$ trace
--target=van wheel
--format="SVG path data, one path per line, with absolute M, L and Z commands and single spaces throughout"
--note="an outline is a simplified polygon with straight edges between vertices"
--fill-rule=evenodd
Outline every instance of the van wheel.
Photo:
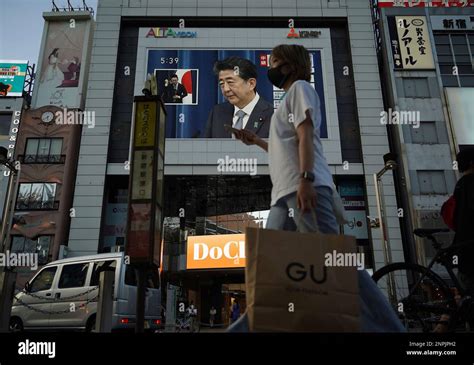
M 95 331 L 96 321 L 96 317 L 95 315 L 90 318 L 89 319 L 86 325 L 86 331 L 87 333 L 91 333 L 91 332 Z
M 21 319 L 17 318 L 12 318 L 10 319 L 9 328 L 10 332 L 23 332 L 24 328 Z

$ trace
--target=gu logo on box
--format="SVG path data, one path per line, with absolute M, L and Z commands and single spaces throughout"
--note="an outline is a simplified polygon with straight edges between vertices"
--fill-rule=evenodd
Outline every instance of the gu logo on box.
M 187 269 L 205 269 L 228 268 L 244 268 L 246 263 L 245 256 L 245 234 L 232 234 L 230 235 L 218 235 L 196 236 L 189 236 L 187 243 Z

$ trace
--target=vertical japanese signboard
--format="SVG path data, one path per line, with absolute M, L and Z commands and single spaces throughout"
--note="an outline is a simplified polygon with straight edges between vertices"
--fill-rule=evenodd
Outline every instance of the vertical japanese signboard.
M 135 115 L 130 166 L 130 182 L 126 252 L 132 264 L 160 265 L 162 223 L 164 158 L 165 136 L 165 112 L 161 100 L 157 97 L 141 97 L 135 97 Z
M 432 49 L 426 20 L 426 16 L 397 16 L 389 18 L 389 23 L 391 46 L 395 69 L 435 69 Z

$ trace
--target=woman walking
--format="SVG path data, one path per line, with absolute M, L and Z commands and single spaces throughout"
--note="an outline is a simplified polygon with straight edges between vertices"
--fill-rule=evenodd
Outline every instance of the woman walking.
M 320 137 L 321 115 L 320 101 L 316 91 L 309 82 L 311 77 L 311 62 L 309 52 L 301 45 L 277 45 L 272 51 L 268 79 L 277 87 L 285 90 L 285 97 L 271 119 L 268 143 L 251 132 L 243 129 L 235 132 L 236 137 L 248 145 L 257 145 L 268 152 L 270 176 L 273 184 L 270 212 L 268 218 L 266 228 L 278 230 L 297 230 L 301 232 L 313 232 L 318 231 L 328 234 L 340 234 L 333 208 L 333 180 L 324 154 Z M 386 299 L 365 270 L 358 270 L 361 311 L 361 331 L 368 332 L 403 331 L 401 323 Z M 247 320 L 245 315 L 230 329 L 237 331 L 248 330 Z

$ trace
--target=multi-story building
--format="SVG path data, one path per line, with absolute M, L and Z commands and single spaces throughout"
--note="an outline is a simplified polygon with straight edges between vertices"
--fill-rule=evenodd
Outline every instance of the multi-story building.
M 12 196 L 14 213 L 7 248 L 14 252 L 38 253 L 38 264 L 42 265 L 63 255 L 61 248 L 67 247 L 70 218 L 76 214 L 72 206 L 79 149 L 82 129 L 92 127 L 95 116 L 91 113 L 84 113 L 84 99 L 87 83 L 90 42 L 93 32 L 93 14 L 87 9 L 60 12 L 54 11 L 44 13 L 45 24 L 34 88 L 31 99 L 23 105 L 22 99 L 18 99 L 7 116 L 1 111 L 2 125 L 10 125 L 7 121 L 12 120 L 8 146 L 12 150 L 11 157 L 18 164 L 19 176 L 15 189 L 16 196 Z M 27 268 L 18 279 L 20 283 L 31 277 L 31 271 Z
M 28 251 L 29 247 L 35 246 L 39 256 L 39 264 L 43 264 L 58 258 L 60 246 L 66 244 L 69 233 L 69 225 L 74 187 L 81 128 L 81 125 L 63 125 L 54 123 L 57 113 L 63 113 L 63 109 L 51 105 L 24 111 L 19 135 L 17 141 L 15 159 L 21 163 L 21 171 L 16 200 L 14 223 L 11 230 L 12 240 L 11 247 L 13 251 Z
M 392 116 L 387 121 L 391 147 L 399 156 L 398 185 L 404 204 L 400 206 L 403 210 L 402 225 L 407 228 L 404 237 L 412 253 L 412 257 L 422 264 L 434 256 L 434 251 L 430 243 L 420 239 L 414 240 L 412 228 L 432 228 L 445 227 L 440 214 L 441 206 L 453 192 L 458 175 L 455 155 L 460 149 L 474 145 L 472 125 L 474 89 L 474 7 L 466 1 L 463 8 L 461 1 L 446 8 L 447 2 L 420 2 L 419 7 L 410 7 L 407 1 L 395 6 L 386 1 L 374 2 L 374 13 L 377 26 L 377 33 L 386 116 Z M 448 242 L 453 238 L 448 234 L 440 240 Z
M 174 74 L 189 94 L 178 104 L 169 99 L 166 104 L 167 115 L 165 168 L 165 224 L 163 267 L 172 285 L 184 287 L 185 297 L 194 299 L 205 319 L 211 305 L 224 308 L 223 285 L 244 283 L 243 266 L 219 268 L 213 264 L 199 270 L 189 269 L 189 235 L 208 235 L 218 233 L 237 233 L 226 230 L 216 217 L 240 214 L 242 218 L 252 215 L 259 222 L 263 221 L 269 208 L 271 185 L 266 154 L 254 146 L 246 146 L 227 135 L 206 138 L 206 122 L 213 106 L 224 101 L 211 67 L 216 60 L 232 55 L 242 56 L 255 63 L 258 71 L 257 88 L 259 95 L 277 107 L 283 96 L 282 90 L 274 89 L 266 78 L 270 50 L 280 43 L 298 43 L 310 49 L 313 68 L 312 82 L 321 99 L 323 121 L 321 129 L 324 151 L 340 193 L 347 207 L 351 222 L 340 229 L 345 233 L 356 235 L 360 252 L 365 252 L 367 268 L 375 270 L 384 264 L 381 231 L 371 228 L 366 217 L 377 217 L 377 202 L 373 175 L 384 167 L 383 155 L 390 151 L 386 125 L 381 122 L 380 114 L 384 109 L 373 29 L 371 2 L 364 0 L 259 1 L 165 0 L 99 0 L 85 107 L 96 112 L 95 128 L 83 128 L 73 206 L 77 214 L 72 218 L 68 246 L 70 256 L 110 251 L 125 244 L 131 132 L 134 112 L 133 97 L 141 94 L 148 74 L 155 74 L 159 94 L 164 95 Z M 383 178 L 387 225 L 393 260 L 403 261 L 406 254 L 402 243 L 397 198 L 391 170 Z M 227 162 L 234 159 L 255 162 L 254 169 L 233 170 Z M 173 290 L 169 290 L 168 301 L 173 304 Z M 245 224 L 235 226 L 242 234 Z

